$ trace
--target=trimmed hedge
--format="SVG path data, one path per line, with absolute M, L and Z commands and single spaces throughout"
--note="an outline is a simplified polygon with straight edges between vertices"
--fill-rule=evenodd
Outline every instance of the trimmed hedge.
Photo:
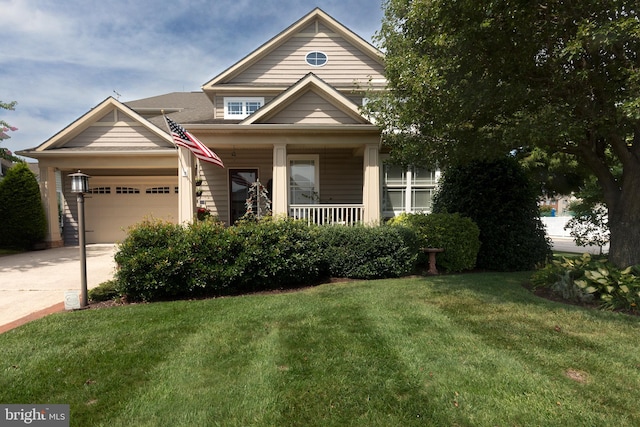
M 270 217 L 266 217 L 258 222 L 248 221 L 237 227 L 231 227 L 228 232 L 236 233 L 242 242 L 242 249 L 234 261 L 237 274 L 235 286 L 239 292 L 258 291 L 292 287 L 300 285 L 316 283 L 320 279 L 327 276 L 327 270 L 323 263 L 319 245 L 314 230 L 302 222 L 287 218 L 274 220 Z
M 412 214 L 404 213 L 389 222 L 393 225 L 402 225 L 413 229 L 417 235 L 420 247 L 443 248 L 444 252 L 436 254 L 436 261 L 439 267 L 448 272 L 458 272 L 475 268 L 480 243 L 479 236 L 480 232 L 478 226 L 470 219 L 457 214 L 424 214 L 420 213 Z M 420 258 L 420 265 L 426 265 L 427 257 L 425 253 Z
M 268 218 L 258 222 L 248 221 L 236 226 L 227 227 L 213 220 L 199 221 L 186 226 L 156 221 L 146 221 L 132 228 L 116 253 L 115 259 L 119 267 L 115 278 L 117 291 L 131 300 L 149 301 L 204 296 L 215 296 L 277 289 L 314 284 L 330 276 L 370 279 L 402 276 L 414 271 L 418 245 L 415 233 L 406 227 L 384 227 L 309 226 L 299 221 Z
M 333 225 L 319 227 L 319 236 L 325 260 L 328 265 L 331 276 L 336 277 L 367 279 L 398 277 L 412 273 L 415 269 L 418 253 L 418 247 L 416 235 L 408 228 L 383 226 L 377 227 Z
M 240 226 L 226 228 L 222 223 L 209 219 L 184 226 L 158 221 L 146 221 L 132 228 L 116 253 L 115 260 L 119 267 L 115 277 L 119 292 L 131 299 L 148 301 L 189 297 L 222 295 L 282 288 L 317 282 L 325 271 L 320 261 L 319 246 L 310 229 L 302 224 L 289 220 L 254 223 L 247 222 Z

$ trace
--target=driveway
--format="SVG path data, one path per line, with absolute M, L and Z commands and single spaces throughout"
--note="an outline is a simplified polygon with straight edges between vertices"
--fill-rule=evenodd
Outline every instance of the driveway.
M 42 250 L 0 257 L 0 332 L 8 329 L 6 324 L 14 323 L 44 310 L 55 311 L 63 309 L 64 293 L 68 290 L 80 290 L 81 283 L 80 274 L 80 261 L 79 246 Z M 86 246 L 87 262 L 87 287 L 90 289 L 112 278 L 115 271 L 114 255 L 116 250 L 115 245 L 96 244 Z

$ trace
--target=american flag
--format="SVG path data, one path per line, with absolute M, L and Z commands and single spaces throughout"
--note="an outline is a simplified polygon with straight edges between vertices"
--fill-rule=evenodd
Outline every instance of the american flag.
M 189 149 L 195 157 L 205 162 L 211 163 L 224 168 L 224 165 L 220 157 L 213 152 L 195 137 L 171 119 L 165 116 L 166 122 L 170 130 L 173 139 L 176 145 Z

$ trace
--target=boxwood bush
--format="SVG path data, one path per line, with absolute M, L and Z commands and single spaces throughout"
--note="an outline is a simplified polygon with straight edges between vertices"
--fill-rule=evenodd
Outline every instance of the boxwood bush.
M 412 273 L 415 269 L 418 252 L 417 240 L 414 232 L 407 228 L 383 226 L 377 227 L 332 225 L 319 227 L 319 237 L 325 261 L 328 265 L 330 274 L 335 277 L 367 279 L 398 277 Z
M 133 300 L 152 300 L 182 297 L 192 294 L 197 294 L 197 283 L 202 284 L 203 279 L 192 274 L 193 255 L 190 249 L 188 230 L 177 224 L 158 221 L 146 221 L 130 229 L 128 235 L 119 247 L 115 257 L 118 268 L 115 277 L 118 289 L 121 293 Z
M 322 260 L 319 243 L 313 228 L 300 221 L 296 221 L 290 218 L 274 219 L 270 216 L 258 221 L 248 221 L 229 229 L 229 233 L 236 233 L 242 242 L 242 250 L 234 261 L 237 272 L 236 283 L 237 290 L 241 292 L 266 290 L 284 288 L 315 283 L 327 274 L 327 269 Z
M 480 232 L 478 226 L 470 219 L 457 214 L 448 214 L 444 213 L 434 214 L 425 214 L 421 213 L 411 214 L 404 213 L 389 222 L 393 225 L 402 225 L 413 229 L 416 233 L 420 247 L 443 248 L 444 252 L 436 254 L 436 260 L 438 267 L 448 272 L 458 272 L 471 269 L 475 267 L 480 244 L 479 236 Z M 424 253 L 419 259 L 421 265 L 426 265 L 427 258 Z

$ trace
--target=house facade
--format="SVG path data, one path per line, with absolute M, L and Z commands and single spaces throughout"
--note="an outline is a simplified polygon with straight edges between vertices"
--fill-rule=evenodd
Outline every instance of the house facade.
M 377 223 L 383 218 L 408 210 L 429 210 L 431 194 L 437 178 L 434 173 L 418 169 L 406 170 L 384 165 L 380 129 L 360 113 L 367 91 L 385 89 L 383 56 L 378 50 L 321 10 L 315 9 L 240 61 L 203 85 L 200 92 L 171 93 L 124 103 L 110 97 L 38 147 L 18 153 L 39 161 L 42 194 L 49 221 L 48 241 L 53 245 L 77 243 L 77 205 L 67 176 L 80 170 L 90 176 L 90 192 L 85 197 L 86 243 L 116 242 L 124 239 L 127 227 L 149 217 L 178 222 L 192 221 L 197 208 L 205 208 L 229 225 L 244 214 L 249 186 L 258 180 L 268 189 L 274 215 L 287 215 L 317 223 Z M 181 125 L 216 153 L 224 162 L 224 168 L 198 161 L 186 148 L 176 148 L 164 122 L 163 114 Z M 58 224 L 58 192 L 62 194 L 62 228 Z

